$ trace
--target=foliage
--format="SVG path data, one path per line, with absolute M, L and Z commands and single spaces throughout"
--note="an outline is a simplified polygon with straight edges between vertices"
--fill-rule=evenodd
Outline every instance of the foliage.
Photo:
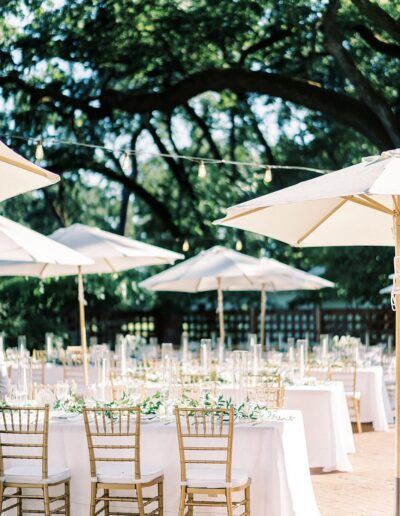
M 398 72 L 400 45 L 396 2 L 375 2 L 368 0 L 311 2 L 307 0 L 135 0 L 60 0 L 6 0 L 0 3 L 1 95 L 0 134 L 48 137 L 134 150 L 129 171 L 122 171 L 119 153 L 63 144 L 46 144 L 43 165 L 62 174 L 63 181 L 54 187 L 3 202 L 0 212 L 47 234 L 60 226 L 82 221 L 180 251 L 184 238 L 189 238 L 191 255 L 218 242 L 230 246 L 240 237 L 245 251 L 256 256 L 266 254 L 308 270 L 317 264 L 326 266 L 326 277 L 337 283 L 336 297 L 351 302 L 382 302 L 377 290 L 385 284 L 392 267 L 391 250 L 375 248 L 297 250 L 260 237 L 211 225 L 225 207 L 311 177 L 310 172 L 274 171 L 272 184 L 264 185 L 262 169 L 210 164 L 206 180 L 197 178 L 197 163 L 152 155 L 156 152 L 275 164 L 306 165 L 331 171 L 390 147 L 400 147 Z M 59 324 L 58 315 L 75 309 L 75 282 L 74 278 L 39 283 L 34 280 L 8 279 L 0 281 L 3 326 L 10 332 L 40 332 L 49 321 Z M 151 306 L 155 298 L 139 291 L 136 280 L 146 274 L 133 272 L 119 276 L 87 279 L 89 306 Z M 8 143 L 28 157 L 33 158 L 34 142 L 9 138 Z M 333 295 L 329 292 L 304 294 L 299 300 L 317 301 Z M 159 296 L 157 301 L 187 304 L 187 296 Z M 236 303 L 254 303 L 254 295 L 231 295 Z M 205 294 L 200 299 L 214 299 Z

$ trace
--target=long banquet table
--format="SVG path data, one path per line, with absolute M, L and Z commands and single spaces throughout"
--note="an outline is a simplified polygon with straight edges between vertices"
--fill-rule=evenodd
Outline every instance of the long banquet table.
M 285 387 L 285 409 L 300 410 L 303 416 L 309 464 L 313 468 L 322 468 L 324 472 L 337 471 L 349 472 L 353 470 L 347 455 L 355 452 L 355 446 L 342 382 L 326 382 L 315 385 L 294 385 Z M 53 384 L 63 380 L 63 367 L 49 364 L 45 368 L 45 383 Z M 228 384 L 223 384 L 218 387 L 225 397 L 233 397 L 233 387 Z M 146 389 L 150 396 L 163 387 L 159 383 L 147 382 Z M 94 368 L 89 369 L 90 381 L 94 381 Z
M 259 516 L 319 516 L 310 476 L 302 417 L 299 411 L 278 411 L 279 417 L 254 424 L 237 423 L 234 432 L 233 467 L 244 469 L 251 478 L 251 515 Z M 90 493 L 90 479 L 89 462 L 84 425 L 81 415 L 74 420 L 67 421 L 51 420 L 49 434 L 49 456 L 51 465 L 68 467 L 72 475 L 71 488 L 72 516 L 87 516 L 89 511 Z M 180 477 L 178 445 L 175 423 L 166 424 L 159 422 L 142 423 L 141 442 L 143 463 L 151 464 L 163 469 L 165 478 L 164 485 L 165 515 L 175 516 L 178 512 Z M 195 514 L 219 514 L 218 510 L 202 509 Z

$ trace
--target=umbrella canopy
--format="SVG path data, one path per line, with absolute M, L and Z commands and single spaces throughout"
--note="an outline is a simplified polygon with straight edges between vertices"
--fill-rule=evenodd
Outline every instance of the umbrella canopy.
M 395 245 L 395 260 L 394 299 L 396 310 L 396 453 L 396 516 L 400 516 L 400 323 L 400 148 L 366 159 L 361 163 L 293 186 L 238 205 L 228 209 L 227 216 L 219 222 L 224 225 L 246 229 L 298 246 Z
M 152 265 L 173 264 L 176 260 L 185 258 L 182 254 L 169 251 L 159 247 L 147 244 L 96 228 L 81 224 L 74 224 L 68 227 L 60 229 L 50 235 L 50 238 L 75 250 L 91 258 L 93 263 L 82 266 L 82 274 L 103 273 L 112 273 Z M 49 268 L 43 273 L 47 276 L 60 275 L 60 271 Z M 66 267 L 62 274 L 77 274 L 76 269 Z
M 0 201 L 7 199 L 26 192 L 51 185 L 59 181 L 61 177 L 44 169 L 24 158 L 12 150 L 0 141 Z
M 224 225 L 249 230 L 300 247 L 361 245 L 378 246 L 394 246 L 393 223 L 392 219 L 395 208 L 393 195 L 400 195 L 400 149 L 384 153 L 380 156 L 369 158 L 359 164 L 315 178 L 229 208 L 226 217 L 216 222 Z
M 43 277 L 43 272 L 48 266 L 57 267 L 75 267 L 76 271 L 78 266 L 86 265 L 90 265 L 93 261 L 89 258 L 41 234 L 18 223 L 12 221 L 4 217 L 0 216 L 0 276 L 28 276 Z
M 223 290 L 228 290 L 234 278 L 236 284 L 243 286 L 253 286 L 251 278 L 248 274 L 252 272 L 260 273 L 260 268 L 256 269 L 259 265 L 259 260 L 257 259 L 221 246 L 216 246 L 201 252 L 197 255 L 144 281 L 139 285 L 153 291 L 177 291 L 190 293 L 217 290 L 219 287 Z
M 334 287 L 334 283 L 328 280 L 288 265 L 271 258 L 261 258 L 258 265 L 247 270 L 253 284 L 246 286 L 241 286 L 234 281 L 228 286 L 226 290 L 261 290 L 263 287 L 268 292 L 288 291 L 299 290 L 317 290 L 329 287 Z

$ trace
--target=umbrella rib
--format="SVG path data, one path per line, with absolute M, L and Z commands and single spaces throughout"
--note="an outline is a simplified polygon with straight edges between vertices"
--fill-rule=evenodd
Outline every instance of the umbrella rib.
M 50 174 L 45 171 L 39 168 L 33 167 L 35 166 L 31 166 L 27 163 L 24 163 L 13 160 L 4 156 L 0 156 L 0 161 L 2 161 L 10 165 L 20 168 L 24 169 L 29 172 L 39 175 L 40 175 L 48 179 L 50 179 Z
M 246 215 L 246 216 L 268 208 L 271 206 L 261 206 L 263 207 L 259 207 L 243 212 L 240 213 L 224 219 L 224 223 L 241 217 Z
M 381 204 L 375 201 L 373 201 L 367 197 L 361 198 L 353 196 L 343 196 L 342 198 L 354 203 L 361 205 L 368 208 L 377 210 L 378 211 L 392 215 L 394 214 L 393 211 Z
M 111 263 L 107 258 L 104 258 L 104 260 L 108 265 L 113 273 L 118 273 L 117 269 L 116 271 L 115 269 Z
M 368 203 L 369 207 L 374 208 L 380 211 L 382 211 L 388 214 L 393 216 L 394 214 L 393 210 L 385 206 L 374 199 L 371 198 L 364 194 L 360 194 L 359 198 L 360 197 Z
M 296 243 L 298 246 L 309 236 L 315 231 L 329 218 L 345 204 L 348 200 L 349 199 L 344 198 L 332 209 L 304 234 L 298 239 Z

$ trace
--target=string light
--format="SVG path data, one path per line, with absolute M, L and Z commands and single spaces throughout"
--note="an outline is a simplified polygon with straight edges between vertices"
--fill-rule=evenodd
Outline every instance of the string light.
M 182 251 L 186 253 L 187 252 L 189 251 L 190 247 L 190 245 L 188 239 L 185 239 L 182 246 Z
M 123 157 L 121 165 L 121 167 L 124 172 L 128 172 L 130 168 L 130 156 L 128 151 L 125 151 Z
M 30 143 L 36 142 L 35 158 L 39 160 L 44 158 L 43 141 L 47 145 L 55 144 L 56 145 L 63 145 L 87 148 L 95 150 L 99 149 L 106 152 L 124 154 L 121 166 L 125 166 L 124 160 L 130 164 L 129 155 L 147 155 L 162 158 L 172 158 L 176 160 L 186 160 L 194 163 L 198 163 L 198 176 L 204 179 L 207 175 L 206 165 L 212 164 L 221 165 L 231 165 L 265 170 L 264 175 L 264 181 L 268 182 L 272 181 L 272 169 L 285 170 L 291 171 L 298 170 L 320 174 L 325 174 L 331 172 L 327 170 L 310 167 L 293 165 L 268 165 L 258 162 L 248 162 L 208 158 L 204 158 L 196 156 L 182 155 L 174 153 L 162 153 L 146 150 L 137 151 L 133 149 L 125 150 L 107 146 L 93 144 L 71 140 L 65 140 L 51 137 L 47 137 L 37 141 L 34 137 L 27 137 L 15 134 L 0 134 L 0 139 L 15 139 Z
M 241 240 L 239 238 L 236 242 L 235 247 L 236 251 L 240 252 L 241 251 L 243 250 L 243 244 Z
M 36 160 L 40 161 L 43 160 L 44 156 L 44 151 L 43 146 L 41 140 L 38 140 L 36 145 L 35 152 L 35 156 Z
M 203 179 L 207 177 L 207 172 L 204 161 L 202 159 L 199 163 L 198 172 L 198 177 Z
M 272 181 L 272 171 L 270 166 L 267 166 L 265 170 L 264 177 L 264 182 L 267 183 L 271 183 Z

